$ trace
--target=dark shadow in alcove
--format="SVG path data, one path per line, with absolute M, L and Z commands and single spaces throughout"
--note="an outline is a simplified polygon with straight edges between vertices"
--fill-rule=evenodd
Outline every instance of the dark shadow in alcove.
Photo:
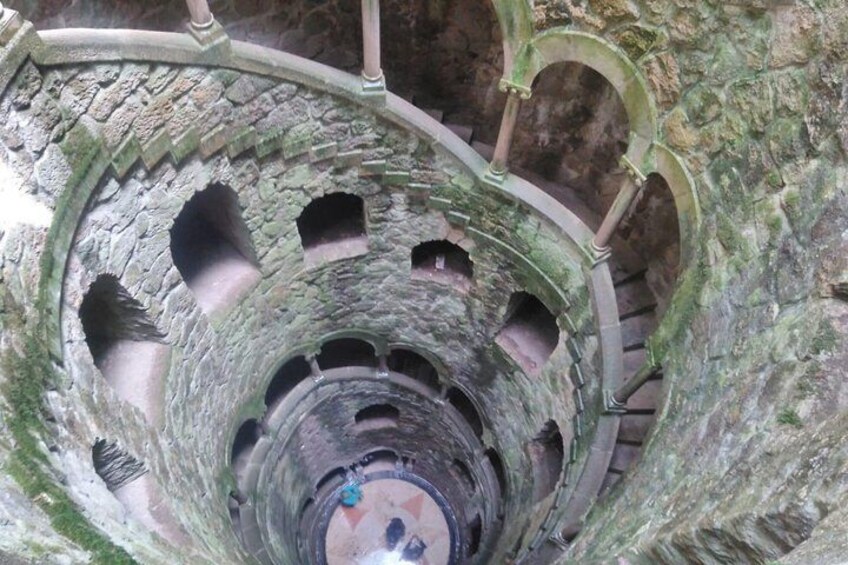
M 462 391 L 456 387 L 452 387 L 447 391 L 446 400 L 455 408 L 468 424 L 478 439 L 482 442 L 484 428 L 482 420 L 472 400 Z
M 356 256 L 366 253 L 368 249 L 364 202 L 361 197 L 351 194 L 339 192 L 326 195 L 314 200 L 307 205 L 297 219 L 297 226 L 305 256 L 305 260 L 308 265 L 314 265 L 323 262 Z
M 238 477 L 242 473 L 247 464 L 253 449 L 258 441 L 262 434 L 262 429 L 256 419 L 249 419 L 242 424 L 237 432 L 232 445 L 231 454 L 231 462 L 235 473 Z
M 164 335 L 154 325 L 139 302 L 132 298 L 113 275 L 105 274 L 97 277 L 86 293 L 80 306 L 79 315 L 86 341 L 96 366 L 120 399 L 135 406 L 143 412 L 148 423 L 155 425 L 161 414 L 163 377 L 167 371 L 170 352 L 169 346 L 163 342 Z
M 84 297 L 79 310 L 79 315 L 83 328 L 87 345 L 98 368 L 102 368 L 102 363 L 108 351 L 120 341 L 151 342 L 161 342 L 164 336 L 150 320 L 141 304 L 130 296 L 128 292 L 122 287 L 113 274 L 99 275 L 89 288 Z
M 412 265 L 411 276 L 416 279 L 423 280 L 431 280 L 452 286 L 464 292 L 469 289 L 473 275 L 473 264 L 467 251 L 455 244 L 444 240 L 423 242 L 412 249 L 411 260 Z
M 114 491 L 133 481 L 147 472 L 143 463 L 130 455 L 119 447 L 116 442 L 108 442 L 104 439 L 97 439 L 92 447 L 92 462 L 95 471 L 105 483 L 109 491 Z
M 301 382 L 311 376 L 311 369 L 309 364 L 303 356 L 298 356 L 289 360 L 278 369 L 268 386 L 265 396 L 265 404 L 268 408 L 269 413 Z
M 400 412 L 398 408 L 390 404 L 385 403 L 371 405 L 361 409 L 355 415 L 355 428 L 358 432 L 385 428 L 390 427 L 397 427 L 400 416 Z
M 648 302 L 649 297 L 656 301 L 656 320 L 660 320 L 667 307 L 676 283 L 680 266 L 680 229 L 676 205 L 671 189 L 665 179 L 657 173 L 651 173 L 647 178 L 644 188 L 631 213 L 620 225 L 618 235 L 626 244 L 640 263 L 623 265 L 633 272 L 644 271 L 644 282 L 648 288 L 633 288 L 633 293 L 642 300 L 636 305 L 645 310 L 653 306 L 655 302 Z M 621 256 L 616 240 L 612 240 L 613 254 Z M 625 317 L 629 312 L 620 307 L 620 316 Z M 618 295 L 625 290 L 619 286 L 615 289 Z M 634 279 L 629 286 L 636 286 L 639 281 Z
M 209 315 L 230 307 L 260 279 L 260 273 L 247 226 L 242 217 L 236 193 L 227 186 L 214 184 L 197 193 L 187 202 L 175 220 L 170 232 L 171 238 L 171 254 L 175 265 L 186 284 L 193 292 L 200 308 Z
M 505 499 L 507 492 L 507 487 L 506 474 L 501 457 L 494 448 L 488 448 L 483 454 L 493 470 L 499 486 L 501 499 Z
M 471 472 L 466 464 L 462 461 L 458 459 L 454 459 L 451 464 L 451 471 L 462 483 L 468 490 L 471 495 L 475 492 L 475 481 Z
M 467 550 L 467 555 L 469 558 L 475 556 L 479 550 L 482 534 L 482 522 L 480 514 L 478 512 L 468 525 L 469 535 Z
M 438 372 L 427 359 L 415 352 L 407 349 L 400 348 L 396 348 L 391 350 L 387 358 L 387 367 L 392 371 L 403 374 L 419 382 L 434 392 L 440 391 L 440 384 Z
M 389 449 L 381 449 L 369 453 L 360 459 L 359 465 L 368 473 L 385 470 L 394 470 L 398 464 L 399 460 L 397 453 Z
M 350 338 L 341 338 L 324 343 L 321 347 L 321 351 L 317 358 L 317 363 L 322 370 L 352 366 L 377 367 L 377 360 L 373 346 L 369 343 L 358 339 Z
M 338 482 L 340 484 L 344 481 L 347 475 L 347 470 L 343 467 L 337 467 L 326 474 L 316 483 L 315 490 L 316 493 L 320 493 L 323 489 L 332 483 Z
M 617 194 L 624 176 L 618 161 L 627 149 L 629 141 L 629 119 L 623 102 L 612 84 L 594 69 L 576 62 L 559 62 L 545 68 L 534 78 L 532 98 L 522 104 L 510 154 L 510 171 L 538 186 L 572 211 L 592 229 L 596 229 Z
M 496 343 L 516 361 L 527 373 L 535 375 L 540 373 L 541 369 L 555 349 L 559 340 L 559 329 L 555 317 L 537 297 L 525 292 L 516 292 L 511 297 L 507 308 L 506 321 L 495 339 Z
M 538 435 L 527 444 L 527 451 L 530 458 L 533 474 L 533 503 L 539 502 L 552 493 L 556 488 L 563 468 L 564 458 L 564 447 L 563 438 L 557 423 L 550 419 L 543 426 Z

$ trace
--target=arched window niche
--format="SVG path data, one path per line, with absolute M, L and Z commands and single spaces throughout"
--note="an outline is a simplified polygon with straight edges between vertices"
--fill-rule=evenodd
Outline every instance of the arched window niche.
M 156 427 L 161 419 L 164 393 L 163 388 L 170 361 L 170 348 L 164 341 L 164 336 L 155 326 L 140 303 L 130 296 L 114 275 L 104 274 L 97 277 L 84 296 L 79 311 L 85 339 L 96 366 L 119 399 L 136 407 L 142 412 L 147 422 Z
M 308 204 L 297 219 L 297 225 L 304 251 L 304 259 L 307 266 L 313 266 L 323 263 L 357 256 L 367 253 L 368 249 L 364 201 L 361 197 L 351 194 L 340 192 L 319 197 Z
M 529 374 L 537 376 L 558 345 L 559 339 L 559 329 L 554 315 L 537 297 L 526 292 L 521 291 L 513 294 L 509 300 L 505 322 L 495 339 L 496 343 Z
M 467 251 L 458 245 L 445 240 L 426 241 L 413 248 L 411 255 L 411 275 L 412 279 L 433 281 L 450 286 L 465 293 L 469 290 L 473 276 L 473 264 Z
M 176 218 L 170 231 L 172 259 L 185 283 L 192 292 L 201 310 L 209 316 L 229 311 L 259 280 L 261 275 L 246 223 L 242 217 L 236 193 L 230 188 L 220 184 L 214 184 L 196 194 L 187 202 Z

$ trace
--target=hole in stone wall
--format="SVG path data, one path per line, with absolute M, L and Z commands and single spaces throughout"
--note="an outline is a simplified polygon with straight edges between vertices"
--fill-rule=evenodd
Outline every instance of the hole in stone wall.
M 473 494 L 475 490 L 475 481 L 467 465 L 462 461 L 458 459 L 454 459 L 451 464 L 451 471 L 463 484 L 467 488 L 469 492 Z
M 479 414 L 474 404 L 468 396 L 462 391 L 456 387 L 452 387 L 447 392 L 446 399 L 460 414 L 465 420 L 471 428 L 478 439 L 482 442 L 483 434 L 483 424 Z
M 236 193 L 228 187 L 215 184 L 194 195 L 185 205 L 175 220 L 170 232 L 171 238 L 171 253 L 174 264 L 188 287 L 194 294 L 200 308 L 209 315 L 234 305 L 243 294 L 259 280 L 260 274 L 247 227 L 242 217 Z
M 170 348 L 162 342 L 163 336 L 148 317 L 144 309 L 119 283 L 115 275 L 99 275 L 85 295 L 80 307 L 79 314 L 86 341 L 95 363 L 106 381 L 111 385 L 120 399 L 132 404 L 141 410 L 149 423 L 153 424 L 157 421 L 162 402 L 162 377 L 166 371 Z
M 231 462 L 237 476 L 241 474 L 249 459 L 252 451 L 260 437 L 262 432 L 261 427 L 256 419 L 249 419 L 242 424 L 237 432 L 232 445 L 231 454 Z
M 473 265 L 467 252 L 462 248 L 448 241 L 441 240 L 424 242 L 413 248 L 411 256 L 412 268 L 412 277 L 421 280 L 432 280 L 449 284 L 462 290 L 467 290 L 470 285 L 470 281 L 473 275 Z
M 316 199 L 306 206 L 296 221 L 307 264 L 313 264 L 365 254 L 368 249 L 365 221 L 364 202 L 359 196 L 346 193 L 334 193 Z
M 92 447 L 92 461 L 95 471 L 105 483 L 109 491 L 114 491 L 133 481 L 147 472 L 143 463 L 130 455 L 119 447 L 116 442 L 108 442 L 104 439 L 97 439 Z
M 533 475 L 533 499 L 534 503 L 542 500 L 552 493 L 556 489 L 563 466 L 564 458 L 564 447 L 562 434 L 556 422 L 550 420 L 544 424 L 540 432 L 527 446 L 529 456 L 531 460 Z
M 361 431 L 385 428 L 397 426 L 400 415 L 399 409 L 389 404 L 376 404 L 364 408 L 358 411 L 354 417 L 357 430 Z
M 367 342 L 352 338 L 341 338 L 324 343 L 321 347 L 321 351 L 317 358 L 317 363 L 322 370 L 344 367 L 355 366 L 377 367 L 377 361 L 373 346 Z
M 501 498 L 505 498 L 507 493 L 506 473 L 500 456 L 494 448 L 488 448 L 484 453 L 485 458 L 489 463 L 495 475 L 500 491 Z
M 559 340 L 559 330 L 555 317 L 537 297 L 525 292 L 516 292 L 511 296 L 507 310 L 506 322 L 496 337 L 496 343 L 529 373 L 537 375 L 555 349 Z
M 439 390 L 440 386 L 439 376 L 437 371 L 429 361 L 417 353 L 413 351 L 405 349 L 392 349 L 387 358 L 387 366 L 392 371 L 403 374 L 419 382 L 434 391 Z
M 476 514 L 468 526 L 469 530 L 469 537 L 467 553 L 468 557 L 473 557 L 479 551 L 482 534 L 482 522 L 480 514 Z
M 618 192 L 622 178 L 618 162 L 628 147 L 629 135 L 629 120 L 623 103 L 616 90 L 603 75 L 585 65 L 574 62 L 560 62 L 545 68 L 535 79 L 532 99 L 522 105 L 510 157 L 512 171 L 537 185 L 570 209 L 591 227 L 596 227 Z
M 266 391 L 265 398 L 265 405 L 269 408 L 268 413 L 273 412 L 274 409 L 285 397 L 292 390 L 301 382 L 311 375 L 311 369 L 309 364 L 302 355 L 289 360 L 278 369 L 271 381 Z

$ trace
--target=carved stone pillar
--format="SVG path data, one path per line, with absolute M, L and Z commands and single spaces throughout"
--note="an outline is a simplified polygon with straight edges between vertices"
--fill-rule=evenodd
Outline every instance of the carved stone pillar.
M 602 254 L 609 251 L 609 243 L 614 233 L 636 197 L 643 188 L 646 178 L 630 161 L 627 157 L 623 156 L 621 160 L 628 173 L 611 207 L 608 211 L 592 242 L 592 247 L 597 253 Z
M 207 0 L 186 0 L 190 14 L 192 26 L 197 29 L 203 29 L 211 26 L 214 20 L 213 16 L 209 8 Z
M 362 14 L 363 58 L 363 67 L 362 74 L 365 90 L 383 90 L 385 86 L 381 64 L 380 5 L 378 0 L 362 0 L 361 4 Z

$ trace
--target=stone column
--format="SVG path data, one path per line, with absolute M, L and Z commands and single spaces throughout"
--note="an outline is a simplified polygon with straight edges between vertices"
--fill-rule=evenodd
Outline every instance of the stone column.
M 214 19 L 208 5 L 207 0 L 186 0 L 190 14 L 192 26 L 197 29 L 203 29 L 208 27 L 213 23 Z
M 381 68 L 380 9 L 379 0 L 362 0 L 361 6 L 362 12 L 363 58 L 363 66 L 362 75 L 366 85 L 366 89 L 383 88 L 383 73 Z
M 627 157 L 623 155 L 622 163 L 627 170 L 628 174 L 611 207 L 608 211 L 592 242 L 593 250 L 599 253 L 605 253 L 609 251 L 609 243 L 616 229 L 625 216 L 632 203 L 643 187 L 646 179 L 638 169 L 631 163 Z
M 504 110 L 497 141 L 492 160 L 489 166 L 489 170 L 493 175 L 500 176 L 505 175 L 508 169 L 508 157 L 518 116 L 520 108 L 521 97 L 518 91 L 513 89 L 509 89 L 507 101 Z

